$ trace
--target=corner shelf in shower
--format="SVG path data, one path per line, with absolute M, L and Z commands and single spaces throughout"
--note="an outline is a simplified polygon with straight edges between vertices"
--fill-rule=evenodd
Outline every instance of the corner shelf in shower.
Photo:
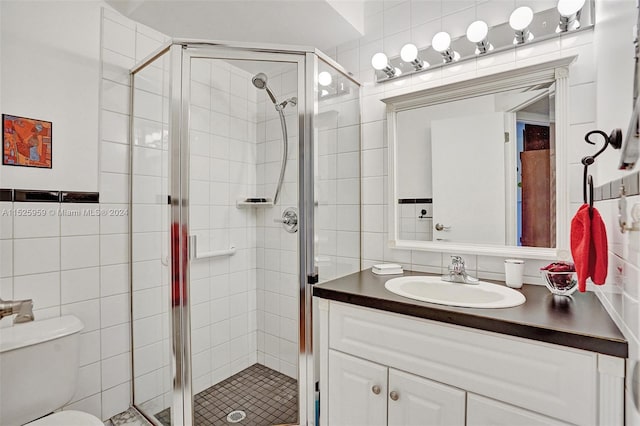
M 238 209 L 249 208 L 263 208 L 272 207 L 275 205 L 271 199 L 261 198 L 248 198 L 241 201 L 236 201 L 236 206 Z

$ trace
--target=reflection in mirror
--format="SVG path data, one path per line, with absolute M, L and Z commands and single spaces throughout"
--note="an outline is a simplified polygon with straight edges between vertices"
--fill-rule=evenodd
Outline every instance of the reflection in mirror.
M 396 164 L 403 166 L 397 168 L 396 202 L 399 240 L 434 241 L 496 245 L 554 248 L 556 244 L 555 106 L 555 83 L 539 85 L 400 111 L 396 119 Z

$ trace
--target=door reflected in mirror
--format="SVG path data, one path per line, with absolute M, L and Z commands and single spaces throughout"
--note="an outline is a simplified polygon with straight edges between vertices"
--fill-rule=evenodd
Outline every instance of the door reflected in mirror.
M 398 236 L 400 240 L 453 242 L 490 245 L 552 248 L 556 246 L 556 226 L 555 83 L 547 83 L 539 85 L 399 111 L 396 117 L 396 162 L 397 166 L 396 201 L 398 224 Z

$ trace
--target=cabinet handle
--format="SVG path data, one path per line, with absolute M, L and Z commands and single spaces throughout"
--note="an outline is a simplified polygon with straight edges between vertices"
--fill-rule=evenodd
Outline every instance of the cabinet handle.
M 391 391 L 389 395 L 391 399 L 391 400 L 396 401 L 399 399 L 399 394 L 395 391 Z
M 372 392 L 377 395 L 381 393 L 381 387 L 378 385 L 374 385 L 372 388 Z

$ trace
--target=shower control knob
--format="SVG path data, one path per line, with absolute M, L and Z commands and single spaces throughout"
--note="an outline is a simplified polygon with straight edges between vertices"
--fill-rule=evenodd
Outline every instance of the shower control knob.
M 372 392 L 376 395 L 380 394 L 381 392 L 381 387 L 378 385 L 374 385 L 372 388 Z
M 286 231 L 290 233 L 295 233 L 298 229 L 298 219 L 297 210 L 294 208 L 286 208 L 282 215 L 282 218 L 278 219 L 274 219 L 274 222 L 278 223 L 282 223 L 284 226 Z
M 396 401 L 399 399 L 399 395 L 398 392 L 394 391 L 393 391 L 391 392 L 390 392 L 389 396 L 391 400 Z

